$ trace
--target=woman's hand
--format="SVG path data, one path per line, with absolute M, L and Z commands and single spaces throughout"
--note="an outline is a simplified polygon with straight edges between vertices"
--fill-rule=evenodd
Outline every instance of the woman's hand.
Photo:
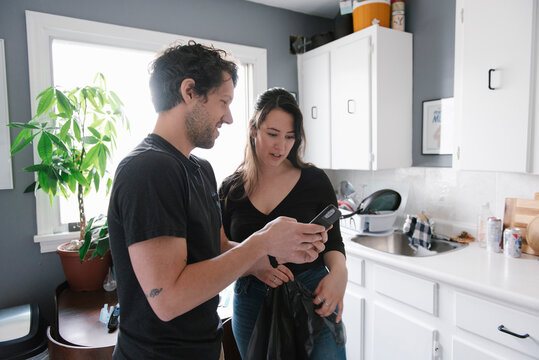
M 294 277 L 292 273 L 286 266 L 279 264 L 277 268 L 273 268 L 270 263 L 268 257 L 264 257 L 259 261 L 249 270 L 249 274 L 253 275 L 270 287 L 275 288 L 290 280 L 294 280 Z
M 315 298 L 313 301 L 315 305 L 324 304 L 314 312 L 323 317 L 327 317 L 336 310 L 338 306 L 338 311 L 336 319 L 337 323 L 341 321 L 343 309 L 343 299 L 346 288 L 347 280 L 347 272 L 333 271 L 324 277 L 320 282 L 314 292 Z

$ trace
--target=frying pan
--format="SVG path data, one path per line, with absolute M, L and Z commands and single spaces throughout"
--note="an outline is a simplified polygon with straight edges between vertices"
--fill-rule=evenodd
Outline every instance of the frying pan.
M 375 192 L 367 197 L 361 202 L 356 211 L 346 215 L 342 215 L 341 219 L 347 218 L 357 214 L 375 214 L 380 211 L 394 211 L 398 209 L 400 205 L 401 201 L 401 197 L 399 193 L 393 190 L 389 189 L 383 189 Z

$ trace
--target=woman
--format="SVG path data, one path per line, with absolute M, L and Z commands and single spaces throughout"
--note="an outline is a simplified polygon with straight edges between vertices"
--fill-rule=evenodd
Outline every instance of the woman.
M 286 216 L 307 223 L 329 204 L 337 204 L 336 196 L 329 180 L 323 171 L 301 160 L 299 152 L 303 149 L 304 135 L 301 112 L 293 96 L 286 89 L 274 88 L 266 91 L 258 99 L 253 117 L 250 121 L 247 145 L 243 162 L 233 174 L 224 180 L 220 190 L 223 220 L 222 241 L 222 252 L 240 242 L 278 216 Z M 290 280 L 298 280 L 315 293 L 314 304 L 323 304 L 316 312 L 324 318 L 333 312 L 337 312 L 337 322 L 341 319 L 343 308 L 343 298 L 347 281 L 344 248 L 338 222 L 328 232 L 326 248 L 314 262 L 306 264 L 280 264 L 274 268 L 266 258 L 235 283 L 233 331 L 241 356 L 245 356 L 254 325 L 268 286 L 274 288 Z M 345 350 L 337 346 L 329 330 L 325 328 L 316 341 L 311 359 L 345 359 Z

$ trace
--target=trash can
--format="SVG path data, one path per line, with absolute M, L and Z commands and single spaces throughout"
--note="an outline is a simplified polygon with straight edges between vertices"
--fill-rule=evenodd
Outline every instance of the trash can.
M 45 323 L 41 315 L 37 304 L 26 304 L 0 310 L 0 354 L 2 359 L 8 359 L 12 360 L 25 359 L 43 352 L 47 346 L 46 336 L 45 332 L 46 328 Z

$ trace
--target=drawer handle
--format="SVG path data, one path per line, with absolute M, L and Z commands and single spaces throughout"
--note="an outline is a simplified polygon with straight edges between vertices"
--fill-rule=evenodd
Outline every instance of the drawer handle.
M 522 335 L 518 334 L 506 329 L 503 324 L 499 326 L 498 325 L 498 330 L 502 332 L 506 333 L 519 338 L 526 338 L 530 336 L 530 335 L 526 333 L 527 334 Z

